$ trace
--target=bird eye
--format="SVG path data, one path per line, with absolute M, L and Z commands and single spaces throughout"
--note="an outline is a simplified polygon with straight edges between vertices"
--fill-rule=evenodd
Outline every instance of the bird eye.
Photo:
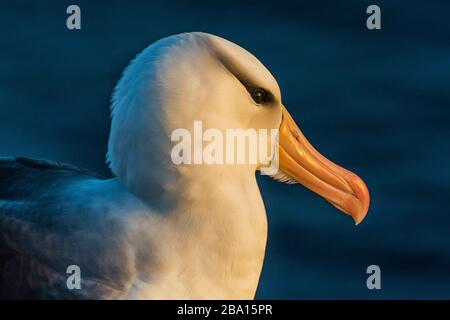
M 267 94 L 265 90 L 258 88 L 250 91 L 251 96 L 255 103 L 258 104 L 262 104 L 266 102 L 266 100 Z

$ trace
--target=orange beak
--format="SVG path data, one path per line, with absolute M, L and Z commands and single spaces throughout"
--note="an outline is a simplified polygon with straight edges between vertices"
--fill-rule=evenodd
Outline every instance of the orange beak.
M 335 164 L 323 156 L 309 143 L 296 124 L 284 106 L 282 110 L 283 116 L 279 136 L 279 166 L 281 170 L 299 183 L 323 197 L 338 209 L 351 216 L 357 225 L 365 218 L 369 207 L 370 199 L 369 192 L 363 180 L 353 173 Z

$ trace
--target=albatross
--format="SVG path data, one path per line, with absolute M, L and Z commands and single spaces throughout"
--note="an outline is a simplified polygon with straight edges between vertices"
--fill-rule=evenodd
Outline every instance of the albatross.
M 0 297 L 16 299 L 254 299 L 264 259 L 267 236 L 267 222 L 265 209 L 255 176 L 262 164 L 213 164 L 175 165 L 171 159 L 171 133 L 178 128 L 191 128 L 193 122 L 200 120 L 206 128 L 237 128 L 278 129 L 279 170 L 272 177 L 283 182 L 298 183 L 320 195 L 359 224 L 365 218 L 369 205 L 369 194 L 366 185 L 358 176 L 326 159 L 306 139 L 283 104 L 279 87 L 275 79 L 259 60 L 240 46 L 217 36 L 205 33 L 195 32 L 175 35 L 156 41 L 138 54 L 125 70 L 113 93 L 111 112 L 112 121 L 108 145 L 107 161 L 115 177 L 108 179 L 72 165 L 26 158 L 0 158 Z M 68 287 L 68 272 L 70 266 L 79 268 L 79 288 Z

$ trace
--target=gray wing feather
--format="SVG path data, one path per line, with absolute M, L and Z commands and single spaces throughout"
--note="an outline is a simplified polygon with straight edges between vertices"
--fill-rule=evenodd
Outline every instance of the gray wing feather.
M 77 182 L 96 183 L 105 179 L 86 170 L 71 165 L 42 160 L 36 160 L 24 158 L 0 158 L 0 298 L 24 299 L 79 298 L 100 299 L 120 297 L 129 288 L 133 275 L 133 250 L 117 236 L 123 233 L 121 224 L 116 220 L 108 218 L 106 206 L 104 215 L 96 203 L 96 210 L 92 210 L 89 201 L 75 201 L 66 198 L 64 191 L 66 186 Z M 78 265 L 82 272 L 82 290 L 69 290 L 66 285 L 67 277 L 66 270 L 69 265 Z

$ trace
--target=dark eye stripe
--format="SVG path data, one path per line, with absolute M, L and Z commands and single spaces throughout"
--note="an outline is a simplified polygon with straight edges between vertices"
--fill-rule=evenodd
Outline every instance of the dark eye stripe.
M 277 99 L 275 95 L 268 90 L 263 89 L 257 85 L 257 82 L 242 71 L 242 68 L 238 62 L 236 58 L 228 54 L 226 50 L 225 51 L 215 46 L 213 42 L 209 42 L 210 47 L 215 55 L 225 68 L 228 71 L 244 86 L 251 96 L 254 101 L 258 104 L 271 103 L 275 102 Z M 261 90 L 265 93 L 263 95 L 264 97 L 260 103 L 256 101 L 260 101 L 259 94 L 253 92 L 257 90 Z

